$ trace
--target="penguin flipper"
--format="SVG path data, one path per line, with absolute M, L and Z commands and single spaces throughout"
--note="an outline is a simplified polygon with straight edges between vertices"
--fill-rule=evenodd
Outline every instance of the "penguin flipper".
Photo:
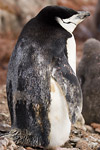
M 66 59 L 62 58 L 63 59 L 57 60 L 57 62 L 53 69 L 52 75 L 53 77 L 57 82 L 60 86 L 66 98 L 66 100 L 68 104 L 69 111 L 69 115 L 70 119 L 73 124 L 77 121 L 81 114 L 82 108 L 82 94 L 81 90 L 77 77 L 69 64 Z

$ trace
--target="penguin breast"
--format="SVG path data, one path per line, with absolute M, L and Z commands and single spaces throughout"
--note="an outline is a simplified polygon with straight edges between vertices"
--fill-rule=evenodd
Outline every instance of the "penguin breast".
M 49 112 L 48 117 L 50 122 L 51 128 L 49 138 L 50 142 L 49 147 L 57 147 L 62 145 L 68 140 L 71 128 L 71 123 L 69 119 L 68 108 L 66 99 L 60 86 L 55 80 L 52 76 L 50 80 L 51 88 L 51 103 Z

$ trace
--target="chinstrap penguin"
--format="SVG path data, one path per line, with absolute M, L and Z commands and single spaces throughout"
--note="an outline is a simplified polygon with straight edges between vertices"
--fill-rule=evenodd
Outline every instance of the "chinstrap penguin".
M 91 38 L 86 41 L 83 48 L 83 56 L 78 66 L 77 74 L 80 82 L 81 84 L 82 91 L 83 95 L 83 108 L 82 113 L 84 117 L 86 124 L 90 124 L 94 122 L 96 123 L 100 123 L 100 41 Z
M 11 126 L 12 126 L 10 134 L 16 144 L 27 146 L 49 148 L 56 148 L 62 145 L 68 140 L 71 128 L 71 123 L 75 123 L 81 114 L 82 106 L 82 95 L 78 80 L 76 76 L 76 47 L 74 37 L 72 33 L 77 25 L 85 19 L 90 13 L 83 11 L 76 11 L 65 7 L 55 6 L 48 6 L 41 10 L 39 14 L 28 22 L 24 27 L 20 35 L 11 57 L 8 67 L 7 82 L 7 97 L 9 109 L 11 117 Z

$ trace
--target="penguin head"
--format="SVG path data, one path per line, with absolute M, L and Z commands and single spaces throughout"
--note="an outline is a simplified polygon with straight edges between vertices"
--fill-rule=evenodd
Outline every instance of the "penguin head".
M 57 24 L 57 23 L 61 25 L 59 26 L 61 26 L 66 30 L 71 33 L 73 32 L 77 25 L 81 22 L 88 16 L 90 16 L 89 12 L 85 11 L 76 11 L 70 8 L 65 7 L 61 6 L 48 6 L 46 7 L 40 11 L 41 12 L 37 15 L 37 19 L 38 17 L 39 21 L 44 22 L 51 25 Z
M 86 11 L 77 11 L 77 14 L 74 14 L 69 17 L 65 19 L 59 18 L 61 17 L 56 17 L 57 22 L 66 30 L 71 33 L 73 32 L 77 25 L 83 21 L 86 17 L 90 16 L 90 13 Z

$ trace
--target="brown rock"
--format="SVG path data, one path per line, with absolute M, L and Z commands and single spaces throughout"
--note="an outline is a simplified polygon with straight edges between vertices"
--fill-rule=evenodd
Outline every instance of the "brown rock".
M 100 130 L 100 124 L 96 123 L 92 123 L 91 125 L 94 129 L 99 128 Z
M 30 147 L 26 147 L 26 150 L 34 150 L 34 149 Z
M 96 128 L 95 131 L 100 134 L 100 128 Z

